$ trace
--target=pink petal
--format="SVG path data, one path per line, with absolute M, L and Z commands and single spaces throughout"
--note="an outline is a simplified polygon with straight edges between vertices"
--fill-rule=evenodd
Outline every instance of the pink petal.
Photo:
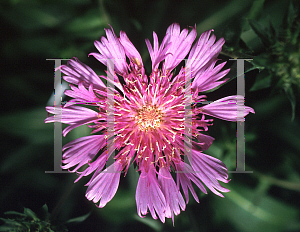
M 103 36 L 101 38 L 101 42 L 97 41 L 94 42 L 95 47 L 96 47 L 99 52 L 100 53 L 91 53 L 88 55 L 93 55 L 96 59 L 102 63 L 107 66 L 107 60 L 112 59 L 113 59 L 114 65 L 114 70 L 110 70 L 111 74 L 115 70 L 118 74 L 123 75 L 127 74 L 128 70 L 127 69 L 128 66 L 126 60 L 125 51 L 119 40 L 115 34 L 112 27 L 110 28 L 112 29 L 105 29 L 106 33 L 107 39 Z
M 105 143 L 106 141 L 104 137 L 104 135 L 95 135 L 91 136 L 88 136 L 79 138 L 67 144 L 63 147 L 64 152 L 63 157 L 63 161 L 62 161 L 65 165 L 61 167 L 64 169 L 69 169 L 76 166 L 76 168 L 70 172 L 77 172 L 78 169 L 92 160 L 99 151 L 102 148 L 106 145 Z
M 167 56 L 168 54 L 167 52 L 171 45 L 171 42 L 167 44 L 166 43 L 166 42 L 168 38 L 166 36 L 164 39 L 160 47 L 158 49 L 159 41 L 158 43 L 158 38 L 155 32 L 153 32 L 153 42 L 154 44 L 153 49 L 150 42 L 147 38 L 145 41 L 146 41 L 147 48 L 148 48 L 152 63 L 152 70 L 158 69 L 159 63 L 164 60 Z
M 166 36 L 165 35 L 166 40 L 166 44 L 171 43 L 171 45 L 167 51 L 168 55 L 165 60 L 165 65 L 164 67 L 166 71 L 171 71 L 185 58 L 189 51 L 191 47 L 193 42 L 197 35 L 196 30 L 194 27 L 192 30 L 188 35 L 188 29 L 183 29 L 180 34 L 180 28 L 179 24 L 175 23 L 174 23 L 167 29 Z
M 227 63 L 225 62 L 224 62 L 215 67 L 214 66 L 216 62 L 217 61 L 213 61 L 210 66 L 205 69 L 206 68 L 203 68 L 195 74 L 195 77 L 192 84 L 192 90 L 195 91 L 202 92 L 212 89 L 226 82 L 229 79 L 227 79 L 220 81 L 223 77 L 227 75 L 230 70 L 231 69 L 227 69 L 220 72 L 221 68 Z
M 88 66 L 79 61 L 75 56 L 72 61 L 72 59 L 68 61 L 67 65 L 62 65 L 61 67 L 61 71 L 66 75 L 62 77 L 64 78 L 64 80 L 70 83 L 78 85 L 81 81 L 85 85 L 83 86 L 88 87 L 92 84 L 96 87 L 97 87 L 101 89 L 106 87 L 104 84 L 94 71 Z
M 155 172 L 153 165 L 151 165 L 147 173 L 142 166 L 140 177 L 137 186 L 136 193 L 136 197 L 137 211 L 139 216 L 142 217 L 147 214 L 147 206 L 151 214 L 154 219 L 157 219 L 156 212 L 162 222 L 165 222 L 166 200 L 164 195 L 161 189 L 156 177 Z
M 99 207 L 101 208 L 105 206 L 114 196 L 118 188 L 122 166 L 119 162 L 114 163 L 99 174 L 93 177 L 89 183 L 88 188 L 86 192 L 86 198 L 91 201 L 92 199 L 94 203 L 100 202 L 99 203 Z
M 189 196 L 188 189 L 190 190 L 195 200 L 199 203 L 199 200 L 197 195 L 192 185 L 191 181 L 193 181 L 203 193 L 207 194 L 207 192 L 205 188 L 198 178 L 194 172 L 191 166 L 183 162 L 181 162 L 176 164 L 177 176 L 177 182 L 178 188 L 181 184 L 184 194 L 185 194 L 186 202 L 187 204 L 189 201 Z
M 192 85 L 192 89 L 195 91 L 198 87 L 197 91 L 201 92 L 209 90 L 214 88 L 225 82 L 227 80 L 218 81 L 226 75 L 229 71 L 229 69 L 223 71 L 219 73 L 222 68 L 227 62 L 224 62 L 215 67 L 214 66 L 217 60 L 217 57 L 219 54 L 225 41 L 223 38 L 214 43 L 216 38 L 215 35 L 211 35 L 212 29 L 203 33 L 202 34 L 196 44 L 192 48 L 188 58 L 188 61 L 186 66 L 192 69 L 192 78 L 195 78 Z
M 161 167 L 159 171 L 159 173 L 158 180 L 162 188 L 162 190 L 166 200 L 166 217 L 171 218 L 172 218 L 174 225 L 174 214 L 177 215 L 180 213 L 180 208 L 184 211 L 186 206 L 183 198 L 173 179 L 173 178 L 170 173 L 167 169 L 166 167 Z
M 95 94 L 93 90 L 93 85 L 90 85 L 88 89 L 88 90 L 84 87 L 83 83 L 80 82 L 78 85 L 78 89 L 77 87 L 70 84 L 71 90 L 66 90 L 65 93 L 68 96 L 74 98 L 65 104 L 65 107 L 67 107 L 74 104 L 79 103 L 81 102 L 85 104 L 92 103 L 100 103 L 104 101 L 102 100 L 100 100 Z
M 139 53 L 135 47 L 132 43 L 127 36 L 125 32 L 121 31 L 120 34 L 120 42 L 123 46 L 125 50 L 125 52 L 127 56 L 131 61 L 135 61 L 136 62 L 140 65 L 143 66 L 142 58 L 141 57 Z
M 199 112 L 203 114 L 209 115 L 218 118 L 229 121 L 245 121 L 244 117 L 250 113 L 248 112 L 255 113 L 253 109 L 250 107 L 244 105 L 244 97 L 239 95 L 234 95 L 236 96 L 228 96 L 213 102 L 200 108 Z
M 198 146 L 200 146 L 201 150 L 206 150 L 210 147 L 214 140 L 214 138 L 208 135 L 202 134 L 200 133 L 196 136 L 197 138 L 200 143 L 197 143 Z
M 65 136 L 71 130 L 79 126 L 97 121 L 98 119 L 98 113 L 90 109 L 78 106 L 72 106 L 61 108 L 51 107 L 50 106 L 46 107 L 46 109 L 49 113 L 54 114 L 56 115 L 48 117 L 45 119 L 45 123 L 55 122 L 59 122 L 67 124 L 70 124 L 70 126 L 64 129 L 63 134 Z
M 227 169 L 224 163 L 223 163 L 219 160 L 213 157 L 207 155 L 193 149 L 193 153 L 189 155 L 188 156 L 189 161 L 194 171 L 196 176 L 214 193 L 219 196 L 223 197 L 223 195 L 217 191 L 224 192 L 229 192 L 229 190 L 221 186 L 218 181 L 223 181 L 221 182 L 227 183 L 229 182 L 228 178 Z

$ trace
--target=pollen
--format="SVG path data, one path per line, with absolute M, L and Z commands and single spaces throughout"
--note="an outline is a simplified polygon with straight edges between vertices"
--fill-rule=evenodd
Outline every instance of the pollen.
M 141 109 L 137 110 L 137 114 L 135 118 L 140 130 L 143 131 L 147 131 L 150 129 L 155 129 L 159 128 L 162 122 L 163 113 L 155 106 L 143 106 Z

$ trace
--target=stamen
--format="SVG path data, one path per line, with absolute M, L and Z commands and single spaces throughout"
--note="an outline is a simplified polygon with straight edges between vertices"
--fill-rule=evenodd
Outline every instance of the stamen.
M 141 109 L 137 110 L 137 115 L 135 118 L 139 126 L 139 129 L 143 131 L 147 131 L 150 129 L 156 129 L 161 126 L 160 125 L 162 121 L 162 117 L 163 115 L 161 111 L 154 105 L 155 106 L 150 106 L 146 107 L 145 104 Z

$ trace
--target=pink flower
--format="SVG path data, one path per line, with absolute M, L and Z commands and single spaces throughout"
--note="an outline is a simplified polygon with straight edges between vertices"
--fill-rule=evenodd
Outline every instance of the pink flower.
M 241 121 L 250 112 L 254 113 L 252 108 L 244 106 L 242 96 L 229 96 L 207 105 L 192 104 L 190 112 L 185 111 L 186 92 L 191 91 L 192 102 L 201 102 L 205 100 L 206 95 L 199 95 L 199 92 L 210 90 L 227 81 L 223 79 L 229 70 L 222 70 L 226 62 L 216 65 L 217 57 L 220 52 L 225 41 L 222 37 L 216 42 L 216 37 L 211 34 L 212 30 L 204 32 L 193 46 L 196 35 L 196 28 L 180 30 L 180 26 L 174 23 L 168 29 L 165 37 L 159 46 L 157 34 L 153 31 L 153 47 L 147 38 L 146 42 L 152 62 L 152 71 L 150 75 L 146 76 L 141 56 L 124 32 L 120 31 L 120 39 L 116 36 L 112 28 L 106 30 L 106 37 L 102 37 L 100 41 L 95 41 L 95 46 L 99 52 L 90 54 L 102 63 L 108 66 L 108 60 L 114 60 L 114 69 L 107 72 L 113 75 L 115 88 L 109 90 L 114 92 L 113 127 L 109 128 L 108 117 L 109 111 L 108 90 L 102 79 L 113 82 L 105 76 L 97 76 L 95 72 L 76 58 L 61 66 L 61 71 L 65 74 L 64 79 L 70 83 L 71 89 L 64 93 L 73 98 L 58 111 L 53 107 L 46 107 L 47 112 L 55 115 L 47 117 L 45 122 L 61 122 L 69 125 L 63 132 L 64 137 L 71 130 L 84 124 L 94 129 L 92 133 L 99 133 L 99 135 L 93 135 L 77 139 L 65 145 L 63 149 L 63 168 L 78 173 L 79 177 L 76 181 L 82 177 L 94 173 L 88 184 L 86 197 L 103 207 L 113 198 L 119 185 L 120 175 L 122 171 L 126 173 L 131 163 L 136 163 L 140 174 L 136 192 L 137 209 L 139 216 L 144 217 L 149 209 L 151 216 L 164 222 L 166 218 L 173 218 L 184 210 L 189 200 L 189 189 L 197 202 L 200 202 L 193 187 L 192 182 L 203 192 L 207 193 L 205 186 L 217 195 L 223 197 L 222 192 L 229 192 L 219 182 L 228 183 L 227 168 L 221 161 L 202 152 L 210 147 L 214 138 L 200 132 L 207 131 L 213 119 L 205 119 L 205 114 L 228 121 Z M 188 55 L 186 67 L 182 67 L 177 75 L 172 70 Z M 105 162 L 116 150 L 115 162 L 105 169 Z M 191 123 L 190 137 L 185 136 L 185 124 L 189 119 Z M 187 73 L 192 81 L 190 90 L 185 89 Z M 171 174 L 172 169 L 176 171 L 177 179 L 177 185 Z M 190 164 L 182 162 L 186 155 Z M 186 144 L 184 140 L 190 140 L 186 153 Z M 180 190 L 181 185 L 185 199 Z M 115 134 L 109 133 L 112 129 Z

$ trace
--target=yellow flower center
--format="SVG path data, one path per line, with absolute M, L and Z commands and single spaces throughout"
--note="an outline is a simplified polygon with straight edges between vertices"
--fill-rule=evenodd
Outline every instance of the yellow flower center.
M 138 110 L 137 111 L 137 115 L 135 118 L 137 123 L 138 123 L 140 130 L 145 131 L 152 128 L 153 129 L 155 129 L 159 127 L 162 121 L 162 119 L 161 121 L 162 115 L 161 110 L 157 109 L 157 107 L 155 106 L 147 106 L 149 107 L 143 106 L 144 107 Z

